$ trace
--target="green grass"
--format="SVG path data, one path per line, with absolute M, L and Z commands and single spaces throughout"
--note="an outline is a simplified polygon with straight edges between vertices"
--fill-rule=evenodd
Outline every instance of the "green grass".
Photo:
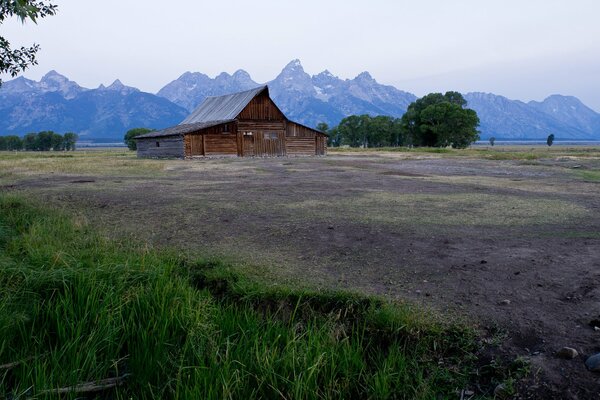
M 257 398 L 316 399 L 378 398 L 421 399 L 455 398 L 457 390 L 467 387 L 475 369 L 477 344 L 474 332 L 461 324 L 448 322 L 405 306 L 348 293 L 307 291 L 276 287 L 238 275 L 234 267 L 215 260 L 191 260 L 168 251 L 155 251 L 142 244 L 108 239 L 80 220 L 13 195 L 0 195 L 0 398 L 57 398 L 50 390 L 126 375 L 125 384 L 101 395 L 116 398 L 169 398 L 174 399 Z M 487 383 L 503 380 L 502 373 L 496 373 Z M 61 397 L 76 398 L 82 395 L 72 392 Z
M 600 182 L 600 170 L 579 170 L 575 172 L 575 174 L 585 181 L 590 182 Z

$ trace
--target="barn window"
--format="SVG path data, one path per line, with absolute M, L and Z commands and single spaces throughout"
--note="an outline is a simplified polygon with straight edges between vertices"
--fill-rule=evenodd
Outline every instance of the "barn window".
M 275 132 L 265 132 L 264 135 L 264 139 L 267 140 L 274 140 L 278 139 L 278 134 Z
M 160 147 L 160 143 L 158 140 L 156 143 L 156 147 Z
M 221 131 L 225 132 L 229 132 L 229 124 L 225 124 L 224 126 L 223 124 L 223 130 Z

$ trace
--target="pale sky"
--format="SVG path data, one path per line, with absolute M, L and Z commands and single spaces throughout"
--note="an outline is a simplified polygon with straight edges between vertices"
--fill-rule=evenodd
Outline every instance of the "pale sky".
M 0 26 L 0 32 L 14 45 L 39 43 L 43 49 L 38 53 L 39 65 L 25 71 L 24 76 L 37 80 L 52 68 L 86 87 L 96 87 L 102 83 L 106 85 L 118 77 L 125 84 L 153 93 L 186 71 L 201 72 L 213 77 L 223 71 L 231 73 L 244 68 L 258 83 L 273 79 L 290 60 L 300 58 L 306 71 L 312 75 L 327 69 L 341 78 L 352 78 L 363 71 L 369 71 L 378 82 L 392 85 L 420 96 L 430 92 L 451 90 L 491 92 L 520 100 L 540 100 L 554 93 L 577 96 L 589 106 L 600 112 L 600 0 L 353 0 L 231 0 L 165 2 L 153 0 L 54 0 L 59 7 L 58 15 L 39 20 L 38 25 L 9 20 Z

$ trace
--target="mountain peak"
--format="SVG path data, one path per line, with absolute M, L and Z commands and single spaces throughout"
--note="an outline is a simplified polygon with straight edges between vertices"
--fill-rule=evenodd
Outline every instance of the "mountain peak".
M 238 69 L 237 72 L 236 70 L 232 76 L 235 78 L 241 78 L 239 77 L 247 78 L 245 77 L 250 78 L 250 77 L 249 73 L 242 69 Z
M 125 85 L 118 79 L 114 80 L 109 86 L 105 86 L 101 84 L 98 88 L 98 90 L 102 90 L 109 91 L 119 92 L 122 94 L 130 94 L 128 93 L 139 91 L 137 88 L 130 87 Z
M 328 79 L 337 79 L 337 77 L 333 75 L 330 71 L 326 69 L 318 74 L 313 76 L 313 78 Z
M 355 78 L 356 80 L 365 81 L 375 81 L 369 72 L 365 71 L 363 72 L 362 72 Z
M 74 98 L 79 93 L 85 90 L 76 83 L 70 80 L 66 77 L 53 70 L 51 70 L 43 76 L 36 86 L 44 92 L 57 92 L 63 95 L 67 99 Z
M 122 82 L 118 79 L 116 79 L 112 84 L 107 87 L 107 89 L 112 90 L 119 90 L 125 87 Z
M 286 71 L 299 71 L 304 72 L 304 70 L 300 60 L 299 59 L 295 59 L 291 61 L 285 66 L 283 70 Z
M 58 73 L 54 70 L 52 70 L 47 73 L 41 78 L 40 83 L 44 83 L 57 82 L 55 83 L 69 82 L 69 79 L 63 75 Z

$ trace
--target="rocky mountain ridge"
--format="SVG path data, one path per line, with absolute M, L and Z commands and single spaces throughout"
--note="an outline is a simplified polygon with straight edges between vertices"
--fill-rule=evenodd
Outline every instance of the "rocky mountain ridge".
M 101 85 L 95 89 L 85 88 L 52 70 L 38 82 L 21 77 L 5 82 L 0 89 L 0 134 L 24 134 L 31 131 L 52 130 L 60 132 L 73 131 L 88 139 L 109 138 L 120 140 L 126 130 L 135 127 L 150 127 L 158 129 L 177 124 L 207 97 L 247 90 L 259 86 L 245 70 L 238 70 L 231 75 L 224 72 L 213 78 L 198 72 L 187 72 L 166 85 L 155 94 L 147 93 L 125 85 L 118 79 L 108 86 Z M 416 96 L 391 86 L 378 83 L 368 72 L 363 72 L 352 79 L 341 79 L 327 70 L 314 75 L 308 75 L 299 60 L 293 60 L 272 80 L 266 83 L 274 100 L 289 118 L 311 126 L 323 121 L 334 127 L 345 116 L 359 114 L 401 116 Z M 481 122 L 481 137 L 513 140 L 544 139 L 553 132 L 557 139 L 600 139 L 600 115 L 576 98 L 569 96 L 553 95 L 540 102 L 524 102 L 489 93 L 466 93 L 468 106 L 478 112 Z

